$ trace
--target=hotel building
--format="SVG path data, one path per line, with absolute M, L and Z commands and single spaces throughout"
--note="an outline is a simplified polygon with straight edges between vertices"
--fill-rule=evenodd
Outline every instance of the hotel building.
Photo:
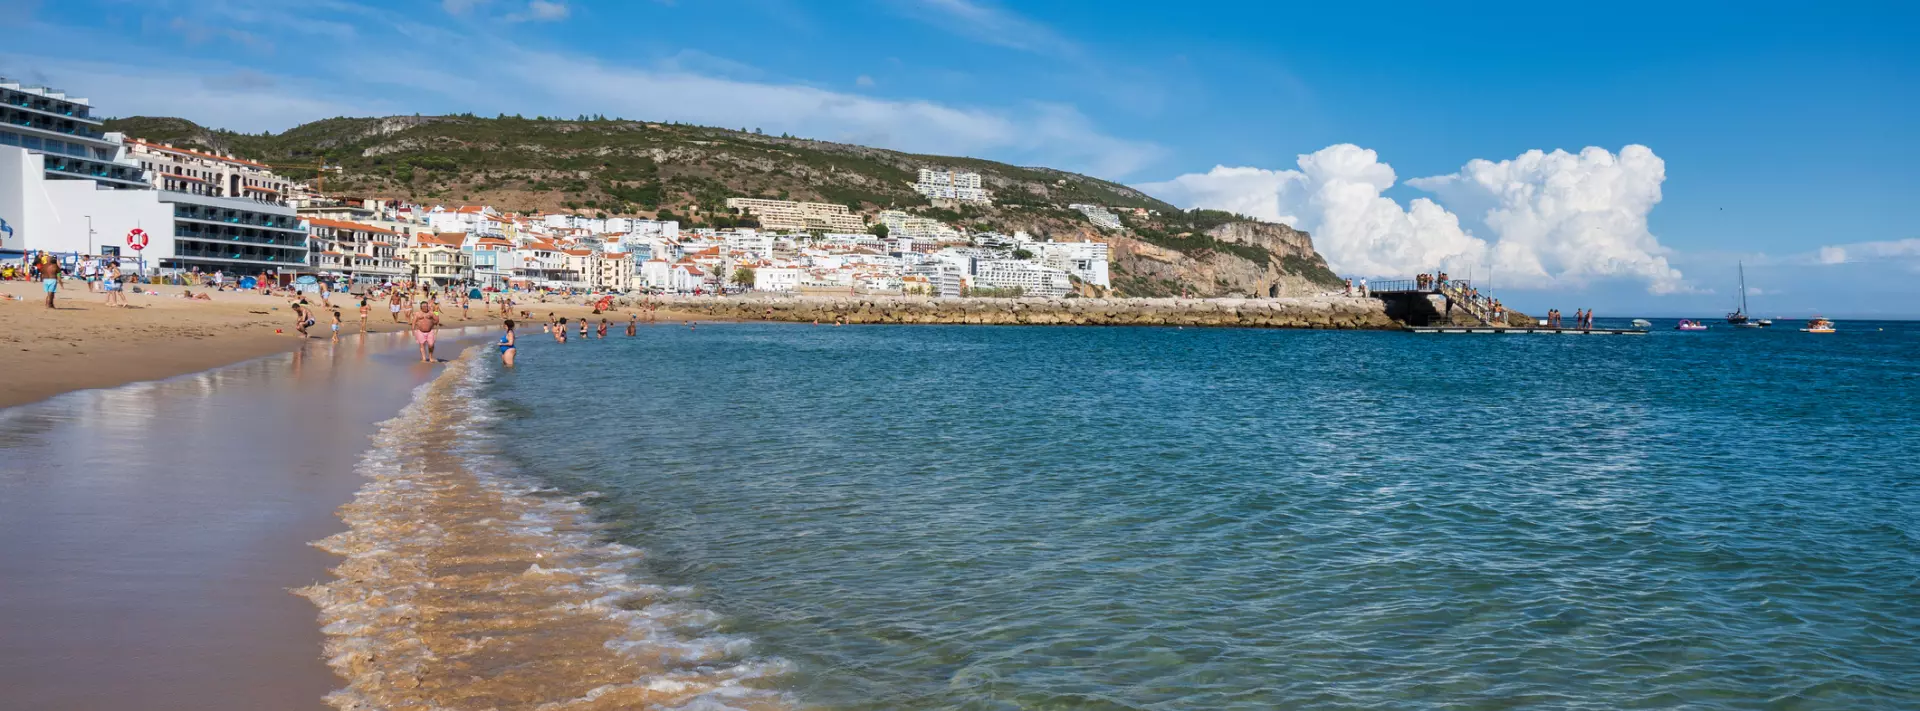
M 146 179 L 154 188 L 206 197 L 231 197 L 272 204 L 284 204 L 286 195 L 292 188 L 291 181 L 274 174 L 269 166 L 235 157 L 176 147 L 129 137 L 124 140 L 130 157 L 146 172 Z
M 947 200 L 956 202 L 985 204 L 991 201 L 990 193 L 982 188 L 981 176 L 977 173 L 966 173 L 920 169 L 914 190 L 932 200 Z
M 863 232 L 867 226 L 860 216 L 852 213 L 845 205 L 826 203 L 798 202 L 747 198 L 729 198 L 726 203 L 727 208 L 737 209 L 755 216 L 763 229 L 783 231 L 804 231 L 821 230 L 833 232 Z
M 101 132 L 88 102 L 55 90 L 0 80 L 0 108 L 7 121 L 0 125 L 0 258 L 15 258 L 28 251 L 50 252 L 69 264 L 84 255 L 108 255 L 139 271 L 167 270 L 286 275 L 307 271 L 307 234 L 291 209 L 270 195 L 246 199 L 176 190 L 153 190 L 138 159 L 129 156 L 123 136 Z

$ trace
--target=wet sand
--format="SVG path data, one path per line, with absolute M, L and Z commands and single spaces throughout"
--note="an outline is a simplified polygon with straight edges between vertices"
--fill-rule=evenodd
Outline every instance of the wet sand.
M 337 559 L 308 545 L 344 529 L 335 512 L 363 483 L 354 468 L 377 424 L 402 410 L 413 390 L 445 369 L 419 363 L 405 334 L 395 333 L 310 342 L 297 350 L 203 373 L 67 395 L 0 411 L 0 613 L 0 706 L 9 709 L 255 711 L 261 709 L 325 709 L 321 698 L 341 685 L 323 662 L 314 606 L 288 591 L 323 581 Z M 458 337 L 442 336 L 441 357 L 457 357 Z

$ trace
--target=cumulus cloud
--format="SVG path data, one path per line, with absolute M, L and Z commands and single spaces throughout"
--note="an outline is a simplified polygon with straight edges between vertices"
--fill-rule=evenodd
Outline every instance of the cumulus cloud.
M 1821 265 L 1836 265 L 1861 262 L 1884 262 L 1903 263 L 1920 270 L 1920 238 L 1897 240 L 1862 242 L 1823 246 L 1812 257 L 1811 262 Z
M 1685 290 L 1681 273 L 1668 262 L 1667 251 L 1647 229 L 1647 215 L 1660 200 L 1665 164 L 1645 146 L 1627 146 L 1618 155 L 1595 147 L 1579 153 L 1531 151 L 1509 161 L 1472 160 L 1457 173 L 1405 181 L 1440 197 L 1440 203 L 1420 197 L 1403 206 L 1382 194 L 1396 184 L 1397 174 L 1372 151 L 1343 143 L 1298 158 L 1298 169 L 1221 168 L 1138 187 L 1183 206 L 1223 209 L 1288 224 L 1313 233 L 1316 245 L 1338 272 L 1369 276 L 1402 276 L 1439 269 L 1463 276 L 1471 269 L 1491 267 L 1501 284 L 1534 288 L 1583 284 L 1594 279 L 1625 278 L 1643 281 L 1654 294 Z M 1492 242 L 1462 224 L 1459 214 L 1470 215 Z

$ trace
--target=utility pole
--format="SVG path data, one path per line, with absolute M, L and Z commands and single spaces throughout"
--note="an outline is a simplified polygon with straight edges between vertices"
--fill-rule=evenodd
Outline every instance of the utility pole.
M 94 238 L 96 233 L 93 227 L 92 218 L 91 214 L 85 216 L 88 226 L 88 246 L 87 253 L 92 254 L 94 247 Z

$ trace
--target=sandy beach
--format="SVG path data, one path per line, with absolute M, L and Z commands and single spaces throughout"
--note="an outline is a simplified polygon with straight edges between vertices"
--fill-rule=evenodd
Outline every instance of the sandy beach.
M 181 298 L 182 287 L 147 285 L 160 296 L 131 295 L 131 308 L 108 308 L 102 294 L 86 292 L 84 283 L 69 280 L 51 312 L 41 305 L 42 292 L 37 282 L 0 282 L 0 304 L 0 351 L 7 355 L 0 369 L 0 408 L 33 402 L 74 390 L 108 387 L 202 371 L 297 348 L 302 341 L 293 333 L 293 313 L 286 298 L 246 292 L 214 292 L 210 302 Z M 580 304 L 531 301 L 515 308 L 534 312 L 537 322 L 550 312 L 570 319 L 590 314 L 591 309 Z M 344 333 L 359 333 L 358 304 L 336 296 L 332 303 L 341 307 Z M 391 323 L 384 303 L 374 303 L 369 332 L 400 331 L 405 325 Z M 476 305 L 467 321 L 450 311 L 447 327 L 498 324 Z M 324 316 L 312 330 L 312 341 L 325 341 L 328 321 Z M 663 311 L 656 315 L 664 321 L 683 317 Z
M 316 609 L 289 591 L 321 582 L 339 559 L 310 545 L 345 529 L 337 512 L 364 483 L 355 467 L 378 423 L 399 413 L 415 389 L 445 369 L 418 363 L 403 325 L 376 321 L 360 335 L 357 306 L 339 299 L 345 324 L 339 342 L 328 340 L 324 320 L 305 341 L 293 334 L 293 313 L 286 298 L 227 292 L 201 302 L 179 297 L 179 287 L 152 287 L 160 296 L 132 296 L 133 308 L 110 308 L 77 281 L 61 292 L 57 310 L 42 308 L 38 284 L 10 282 L 1 285 L 0 336 L 7 357 L 0 369 L 0 448 L 8 453 L 0 477 L 0 626 L 0 707 L 43 709 L 323 709 L 322 697 L 343 683 L 325 666 Z M 462 347 L 497 334 L 497 319 L 475 309 L 469 321 L 449 313 L 439 356 L 457 359 Z M 591 312 L 586 306 L 535 302 L 524 305 L 540 321 L 550 312 L 575 319 Z M 372 317 L 388 318 L 383 303 Z

